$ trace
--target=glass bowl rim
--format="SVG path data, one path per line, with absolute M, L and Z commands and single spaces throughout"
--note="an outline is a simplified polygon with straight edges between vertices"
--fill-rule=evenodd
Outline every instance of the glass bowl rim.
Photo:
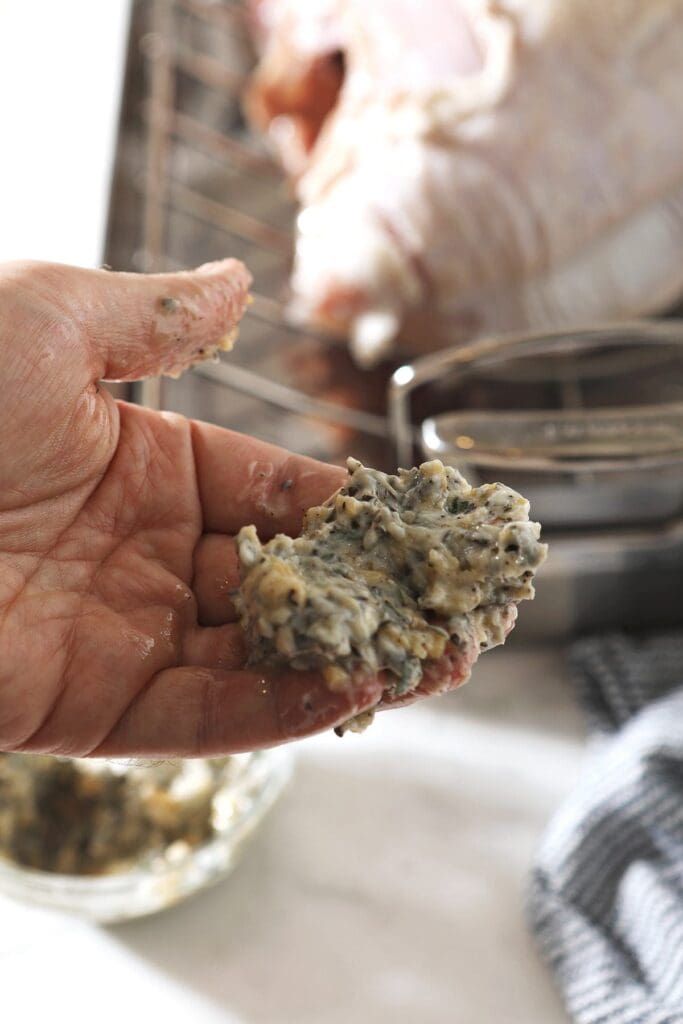
M 94 875 L 82 875 L 47 871 L 29 867 L 0 857 L 0 878 L 27 888 L 34 896 L 54 891 L 71 892 L 84 899 L 90 896 L 110 895 L 126 890 L 153 877 L 157 882 L 174 874 L 180 865 L 176 863 L 163 863 L 156 868 L 153 861 L 108 874 Z M 242 809 L 226 827 L 189 851 L 188 857 L 195 856 L 220 847 L 228 842 L 239 843 L 259 822 L 271 803 L 272 792 L 265 788 L 260 790 L 251 805 Z M 285 783 L 291 775 L 293 758 L 289 750 L 278 747 L 237 755 L 245 758 L 242 769 L 237 777 L 229 784 L 234 784 L 236 789 L 252 782 L 256 770 L 267 769 Z

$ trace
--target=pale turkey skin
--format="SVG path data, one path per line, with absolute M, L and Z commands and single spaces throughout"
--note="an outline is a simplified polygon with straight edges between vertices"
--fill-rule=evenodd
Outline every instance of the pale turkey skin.
M 295 183 L 301 205 L 292 283 L 292 314 L 350 337 L 356 359 L 369 365 L 391 352 L 396 342 L 407 351 L 436 348 L 482 333 L 554 327 L 658 312 L 675 302 L 683 290 L 683 0 L 348 0 L 261 0 L 257 7 L 265 42 L 247 103 L 255 122 L 269 130 Z

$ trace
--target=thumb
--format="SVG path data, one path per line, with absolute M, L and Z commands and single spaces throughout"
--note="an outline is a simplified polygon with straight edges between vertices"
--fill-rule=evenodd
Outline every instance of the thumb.
M 248 291 L 252 278 L 244 265 L 236 259 L 227 259 L 203 265 L 196 270 L 161 274 L 122 273 L 44 264 L 41 269 L 59 291 L 61 305 L 77 323 L 88 344 L 93 379 L 134 380 L 161 374 L 176 376 L 192 364 L 213 354 L 218 350 L 231 348 L 239 322 L 249 301 Z

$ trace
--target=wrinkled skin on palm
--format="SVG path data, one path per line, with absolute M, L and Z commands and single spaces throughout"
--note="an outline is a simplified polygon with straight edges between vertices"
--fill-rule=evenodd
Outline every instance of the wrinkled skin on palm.
M 31 262 L 0 265 L 0 750 L 70 756 L 166 758 L 222 755 L 276 744 L 336 725 L 376 704 L 383 688 L 379 679 L 363 679 L 343 693 L 332 694 L 320 674 L 246 668 L 247 649 L 231 596 L 240 579 L 234 534 L 253 523 L 262 536 L 298 532 L 305 509 L 326 499 L 345 480 L 344 471 L 210 424 L 114 400 L 100 379 L 135 380 L 158 373 L 176 374 L 229 344 L 248 301 L 249 273 L 236 260 L 224 260 L 182 274 L 138 275 Z
M 292 315 L 350 336 L 357 359 L 369 365 L 389 353 L 397 340 L 408 350 L 436 348 L 487 331 L 534 329 L 649 313 L 671 306 L 683 291 L 683 132 L 679 129 L 683 80 L 683 0 L 330 0 L 256 0 L 251 10 L 262 55 L 245 102 L 253 121 L 269 134 L 294 180 L 301 205 L 292 286 Z

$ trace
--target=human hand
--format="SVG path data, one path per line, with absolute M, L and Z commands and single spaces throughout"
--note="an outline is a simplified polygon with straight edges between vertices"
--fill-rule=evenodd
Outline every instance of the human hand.
M 75 756 L 194 756 L 224 754 L 267 746 L 333 726 L 377 703 L 383 686 L 377 679 L 360 682 L 348 693 L 331 693 L 315 673 L 245 670 L 246 651 L 229 594 L 239 580 L 233 536 L 243 524 L 255 522 L 261 536 L 298 530 L 304 509 L 323 500 L 344 481 L 344 472 L 205 423 L 116 401 L 97 383 L 102 379 L 132 380 L 163 372 L 178 372 L 217 347 L 238 321 L 245 306 L 250 277 L 240 263 L 230 260 L 181 274 L 142 276 L 26 262 L 0 268 L 0 748 Z

